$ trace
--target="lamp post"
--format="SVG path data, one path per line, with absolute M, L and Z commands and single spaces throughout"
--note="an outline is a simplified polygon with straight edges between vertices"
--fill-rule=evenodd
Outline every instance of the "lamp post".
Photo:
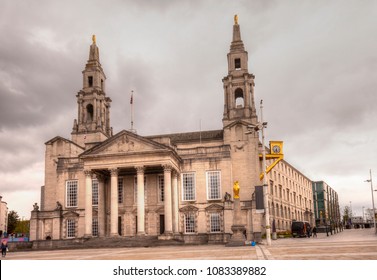
M 375 190 L 373 190 L 372 173 L 370 168 L 370 179 L 369 179 L 364 182 L 370 182 L 371 186 L 372 203 L 373 215 L 373 220 L 375 232 L 377 234 L 376 222 L 375 215 L 374 197 L 373 191 Z
M 269 214 L 268 197 L 268 188 L 266 176 L 266 153 L 264 139 L 264 130 L 267 126 L 267 122 L 263 122 L 263 100 L 260 101 L 261 118 L 260 122 L 255 125 L 248 125 L 248 129 L 252 130 L 257 131 L 261 130 L 262 138 L 262 161 L 263 183 L 263 200 L 265 212 L 265 219 L 266 237 L 267 245 L 271 245 L 271 231 Z M 249 131 L 245 133 L 248 134 L 252 133 L 252 131 Z
M 271 245 L 271 234 L 269 213 L 268 200 L 268 188 L 266 174 L 266 155 L 264 139 L 264 129 L 267 124 L 263 122 L 263 100 L 260 101 L 261 118 L 262 128 L 261 126 L 262 140 L 262 153 L 263 161 L 262 159 L 263 177 L 263 196 L 265 212 L 265 219 L 266 235 L 267 245 Z

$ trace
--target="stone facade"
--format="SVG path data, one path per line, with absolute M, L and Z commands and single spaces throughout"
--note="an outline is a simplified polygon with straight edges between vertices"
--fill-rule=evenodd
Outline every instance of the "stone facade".
M 6 202 L 2 200 L 2 196 L 0 196 L 0 237 L 2 237 L 4 233 L 8 232 L 7 227 L 8 229 L 8 209 L 7 204 Z
M 83 72 L 83 89 L 77 94 L 78 118 L 74 120 L 71 140 L 60 137 L 56 137 L 46 142 L 45 167 L 45 184 L 42 188 L 41 207 L 35 206 L 31 214 L 30 240 L 56 240 L 86 237 L 145 236 L 157 236 L 161 239 L 178 239 L 188 243 L 227 243 L 232 236 L 236 211 L 237 225 L 245 228 L 244 234 L 247 240 L 254 240 L 262 235 L 265 228 L 263 214 L 256 209 L 255 186 L 262 184 L 259 176 L 261 169 L 259 135 L 257 131 L 250 133 L 247 127 L 258 123 L 254 100 L 254 75 L 248 72 L 248 54 L 241 39 L 240 27 L 236 21 L 233 27 L 233 38 L 228 55 L 228 74 L 223 79 L 224 99 L 223 128 L 218 130 L 147 136 L 141 136 L 131 131 L 123 130 L 114 135 L 110 123 L 110 105 L 112 101 L 106 94 L 105 87 L 106 77 L 99 61 L 99 51 L 94 39 L 90 48 L 88 61 Z M 288 173 L 282 183 L 271 174 L 268 179 L 272 186 L 283 188 L 284 198 L 270 193 L 270 207 L 284 208 L 281 212 L 273 211 L 271 216 L 283 230 L 289 227 L 291 219 L 305 215 L 312 210 L 309 190 L 308 179 L 296 171 Z M 239 207 L 235 210 L 232 187 L 235 181 L 239 181 Z M 297 178 L 292 183 L 285 184 L 286 178 Z M 282 168 L 295 169 L 283 161 Z
M 275 222 L 276 231 L 286 231 L 291 229 L 291 224 L 292 220 L 307 221 L 313 225 L 315 221 L 313 205 L 313 200 L 312 181 L 285 160 L 282 160 L 273 168 L 271 172 L 267 174 L 268 190 L 270 215 L 271 225 L 274 220 Z

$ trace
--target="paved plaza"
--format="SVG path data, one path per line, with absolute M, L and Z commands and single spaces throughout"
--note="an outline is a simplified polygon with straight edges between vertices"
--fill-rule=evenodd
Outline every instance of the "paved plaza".
M 350 229 L 328 236 L 324 233 L 319 233 L 317 238 L 283 238 L 276 240 L 272 240 L 271 246 L 266 245 L 264 241 L 256 246 L 228 247 L 221 245 L 175 246 L 158 247 L 148 248 L 111 248 L 35 251 L 31 251 L 9 252 L 5 259 L 10 260 L 377 260 L 377 235 L 374 234 L 374 229 Z

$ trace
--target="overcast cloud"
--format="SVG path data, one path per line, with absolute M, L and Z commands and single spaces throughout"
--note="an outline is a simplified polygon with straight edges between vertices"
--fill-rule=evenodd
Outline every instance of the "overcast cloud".
M 222 78 L 227 75 L 227 55 L 232 37 L 233 16 L 238 13 L 242 39 L 249 54 L 249 69 L 256 77 L 255 97 L 257 105 L 263 98 L 265 119 L 268 123 L 266 140 L 284 140 L 285 159 L 312 180 L 323 180 L 338 192 L 342 208 L 351 204 L 353 211 L 360 216 L 362 207 L 371 208 L 371 186 L 365 182 L 371 168 L 377 183 L 377 54 L 377 1 L 268 1 L 264 0 L 226 1 L 215 0 L 193 1 L 121 1 L 73 0 L 59 1 L 43 0 L 35 1 L 0 0 L 0 156 L 0 193 L 10 209 L 29 219 L 33 203 L 40 202 L 40 188 L 44 183 L 44 143 L 58 135 L 69 139 L 74 120 L 77 116 L 76 94 L 82 87 L 82 73 L 88 58 L 92 34 L 96 34 L 103 68 L 107 76 L 107 95 L 112 99 L 111 122 L 115 133 L 130 128 L 130 115 L 129 100 L 131 90 L 135 90 L 135 127 L 140 135 L 196 131 L 216 129 L 222 129 L 223 97 Z

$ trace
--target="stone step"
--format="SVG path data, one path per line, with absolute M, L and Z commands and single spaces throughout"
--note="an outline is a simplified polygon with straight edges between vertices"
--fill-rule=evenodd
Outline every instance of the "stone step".
M 175 246 L 184 245 L 183 241 L 175 239 L 165 240 L 159 240 L 157 236 L 139 236 L 135 237 L 102 237 L 83 238 L 60 240 L 48 240 L 32 241 L 32 249 L 42 250 L 59 249 L 74 249 L 97 248 L 111 248 L 134 247 L 146 247 L 169 246 Z
M 88 248 L 102 248 L 125 247 L 146 247 L 167 246 L 171 246 L 184 245 L 183 241 L 175 240 L 174 239 L 168 240 L 159 240 L 156 236 L 150 237 L 144 236 L 142 237 L 125 237 L 103 238 L 92 238 L 88 239 L 82 243 L 81 247 Z

